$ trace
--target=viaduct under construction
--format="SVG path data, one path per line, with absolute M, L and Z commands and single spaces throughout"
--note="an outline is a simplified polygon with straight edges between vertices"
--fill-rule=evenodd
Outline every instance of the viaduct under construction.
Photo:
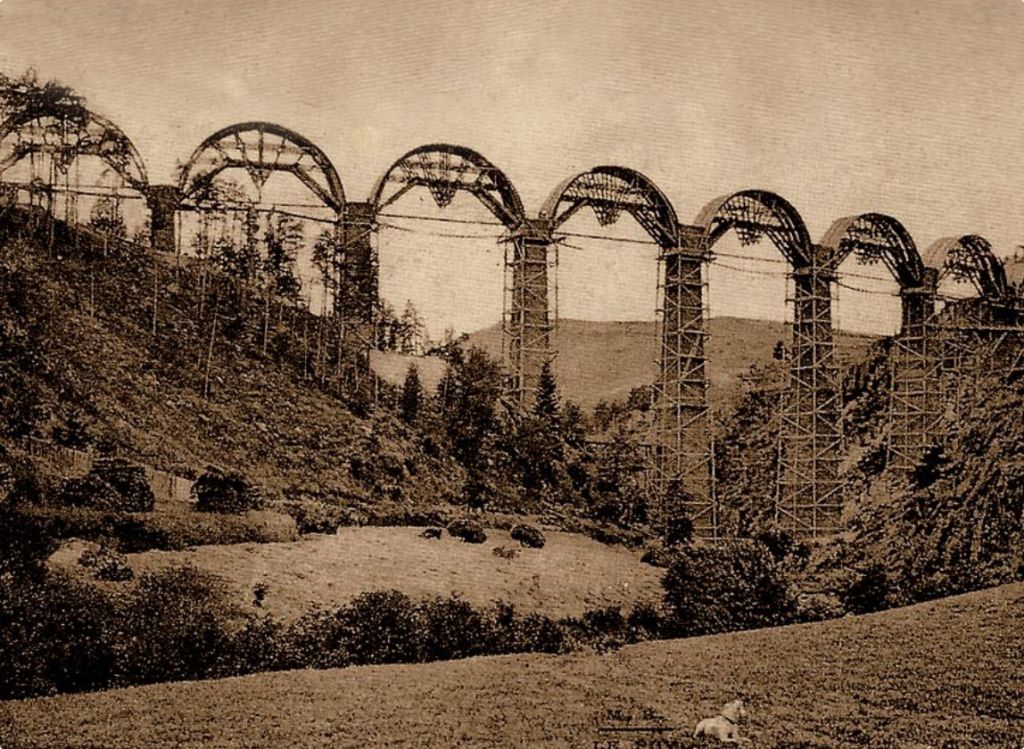
M 66 207 L 95 187 L 77 183 L 72 166 L 81 157 L 98 157 L 114 175 L 116 199 L 144 200 L 148 208 L 151 245 L 159 253 L 180 253 L 180 220 L 183 213 L 212 210 L 214 181 L 226 170 L 246 173 L 258 191 L 275 172 L 292 174 L 327 212 L 340 249 L 337 265 L 344 282 L 335 312 L 343 316 L 350 370 L 357 376 L 368 372 L 378 306 L 377 232 L 386 210 L 413 190 L 426 190 L 439 208 L 447 208 L 459 192 L 474 197 L 504 229 L 506 287 L 503 318 L 503 361 L 510 396 L 520 403 L 529 401 L 542 367 L 553 355 L 552 267 L 568 221 L 580 211 L 592 211 L 601 226 L 609 226 L 628 213 L 658 246 L 660 367 L 655 389 L 656 474 L 664 495 L 663 517 L 684 511 L 700 536 L 715 537 L 719 528 L 719 511 L 712 486 L 710 421 L 705 346 L 707 335 L 707 271 L 717 240 L 734 231 L 743 245 L 768 239 L 785 261 L 793 290 L 792 340 L 788 349 L 788 382 L 784 399 L 776 508 L 779 525 L 799 533 L 822 535 L 839 529 L 842 506 L 839 470 L 842 444 L 841 397 L 833 332 L 832 301 L 840 264 L 851 256 L 864 265 L 882 263 L 899 286 L 903 323 L 893 342 L 888 444 L 889 465 L 909 471 L 927 448 L 953 428 L 943 413 L 953 399 L 938 372 L 952 373 L 999 342 L 1017 342 L 1018 296 L 987 240 L 975 234 L 941 239 L 922 253 L 898 219 L 877 212 L 839 218 L 816 243 L 796 209 L 779 195 L 763 190 L 743 190 L 711 200 L 691 222 L 681 221 L 666 195 L 644 175 L 623 166 L 597 166 L 559 184 L 536 215 L 528 213 L 509 178 L 479 153 L 464 147 L 438 143 L 413 149 L 388 167 L 365 202 L 347 199 L 340 177 L 326 154 L 311 141 L 279 125 L 260 121 L 231 125 L 204 139 L 185 164 L 176 185 L 150 184 L 139 152 L 118 126 L 74 103 L 16 113 L 0 126 L 0 198 L 54 207 L 54 196 L 63 193 Z M 939 284 L 947 277 L 972 283 L 978 295 L 954 323 L 939 322 Z M 9 177 L 15 164 L 29 165 L 29 175 L 20 180 Z

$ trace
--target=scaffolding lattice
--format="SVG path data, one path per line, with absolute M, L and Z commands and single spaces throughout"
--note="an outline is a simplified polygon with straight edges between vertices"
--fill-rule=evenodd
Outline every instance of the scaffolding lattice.
M 542 227 L 527 223 L 505 246 L 505 286 L 502 335 L 503 354 L 508 380 L 508 392 L 516 403 L 525 405 L 532 401 L 543 365 L 551 360 L 550 338 L 553 328 L 549 307 L 549 289 L 557 284 L 557 274 L 552 285 L 548 282 L 553 263 L 557 261 L 557 251 L 551 251 L 553 244 L 547 231 Z
M 662 306 L 659 310 L 660 363 L 656 397 L 656 468 L 662 501 L 657 522 L 666 528 L 670 518 L 684 517 L 690 520 L 696 538 L 717 539 L 721 533 L 719 511 L 713 489 L 705 345 L 707 334 L 706 281 L 704 266 L 708 258 L 703 246 L 703 232 L 695 228 L 682 227 L 678 246 L 663 249 L 659 255 Z
M 890 421 L 887 466 L 898 471 L 910 471 L 917 465 L 921 458 L 942 434 L 940 376 L 942 361 L 940 342 L 937 338 L 934 271 L 929 271 L 929 279 L 923 287 L 901 290 L 902 310 L 902 325 L 899 334 L 893 338 L 891 353 L 890 396 L 889 409 Z
M 348 203 L 340 228 L 341 250 L 337 259 L 338 267 L 337 290 L 334 307 L 339 323 L 339 338 L 338 365 L 341 387 L 348 389 L 357 389 L 365 386 L 370 376 L 370 352 L 376 345 L 378 314 L 378 261 L 376 247 L 376 227 L 374 207 L 368 203 Z
M 780 462 L 776 507 L 776 518 L 780 526 L 797 534 L 818 536 L 838 530 L 842 507 L 841 486 L 838 473 L 842 437 L 839 388 L 831 321 L 831 284 L 836 278 L 815 247 L 810 265 L 791 271 L 794 285 L 792 336 L 789 384 L 783 407 Z
M 937 338 L 941 354 L 941 372 L 939 398 L 947 434 L 955 436 L 959 422 L 968 416 L 976 401 L 976 395 L 984 390 L 985 380 L 997 379 L 1012 380 L 1024 376 L 1024 327 L 1020 324 L 1019 313 L 1011 306 L 987 302 L 983 300 L 963 300 L 950 305 L 937 316 Z

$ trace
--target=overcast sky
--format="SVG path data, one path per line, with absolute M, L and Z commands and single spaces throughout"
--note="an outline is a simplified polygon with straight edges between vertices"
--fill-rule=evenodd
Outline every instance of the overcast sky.
M 120 124 L 141 151 L 152 182 L 173 182 L 176 167 L 206 135 L 227 124 L 248 120 L 270 120 L 299 131 L 320 145 L 337 167 L 350 199 L 366 200 L 375 180 L 406 150 L 433 141 L 459 143 L 480 151 L 512 179 L 531 214 L 562 179 L 599 163 L 635 167 L 661 186 L 686 222 L 717 195 L 748 187 L 776 190 L 799 209 L 816 239 L 839 216 L 868 211 L 887 212 L 904 222 L 922 249 L 940 236 L 980 232 L 1004 255 L 1023 239 L 1021 146 L 1024 142 L 1024 3 L 1019 0 L 696 0 L 668 2 L 429 2 L 267 2 L 222 0 L 0 0 L 0 67 L 12 74 L 31 66 L 76 88 L 94 109 Z M 449 323 L 469 329 L 494 320 L 501 310 L 500 252 L 489 242 L 391 234 L 381 237 L 382 289 L 398 306 L 411 297 L 428 313 L 433 330 Z M 652 253 L 639 246 L 576 241 L 561 255 L 559 307 L 563 317 L 651 318 L 655 299 Z M 733 260 L 711 274 L 713 313 L 778 317 L 784 309 L 781 266 Z M 840 320 L 846 327 L 883 330 L 892 325 L 893 299 L 841 291 Z M 583 221 L 568 228 L 587 233 L 594 226 Z M 777 272 L 778 280 L 749 271 Z

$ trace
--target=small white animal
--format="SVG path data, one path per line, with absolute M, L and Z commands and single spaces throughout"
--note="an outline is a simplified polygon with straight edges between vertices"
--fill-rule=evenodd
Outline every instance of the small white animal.
M 726 743 L 743 743 L 749 741 L 748 739 L 741 739 L 738 734 L 738 722 L 748 716 L 742 699 L 737 699 L 724 706 L 718 716 L 701 720 L 697 725 L 693 734 L 695 738 L 702 735 L 715 738 Z

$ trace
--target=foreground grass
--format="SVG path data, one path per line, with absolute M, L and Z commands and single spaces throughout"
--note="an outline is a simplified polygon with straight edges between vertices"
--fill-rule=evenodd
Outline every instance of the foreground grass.
M 648 746 L 655 737 L 689 747 L 692 725 L 738 694 L 748 698 L 752 714 L 744 730 L 756 747 L 1019 747 L 1024 739 L 1024 586 L 1019 584 L 879 614 L 808 625 L 633 646 L 610 655 L 496 657 L 444 663 L 275 673 L 207 682 L 169 684 L 0 704 L 0 744 L 5 747 L 431 747 L 609 747 L 609 735 L 619 741 L 618 748 Z M 623 727 L 627 718 L 673 730 L 650 733 L 601 732 L 600 727 Z
M 314 606 L 335 607 L 368 590 L 397 589 L 415 599 L 455 594 L 480 607 L 499 599 L 514 604 L 519 611 L 542 613 L 550 617 L 577 616 L 588 610 L 613 605 L 629 609 L 638 601 L 657 601 L 661 595 L 659 569 L 640 563 L 636 555 L 622 547 L 611 547 L 577 534 L 549 532 L 544 549 L 520 548 L 507 532 L 489 529 L 485 544 L 466 544 L 445 534 L 439 541 L 420 538 L 421 528 L 401 527 L 343 527 L 333 536 L 310 536 L 292 543 L 211 545 L 178 552 L 154 551 L 129 555 L 129 563 L 138 574 L 187 563 L 224 577 L 241 603 L 251 602 L 253 585 L 264 585 L 267 593 L 261 609 L 283 618 L 295 617 Z M 508 560 L 493 555 L 497 546 L 518 549 L 518 557 Z

